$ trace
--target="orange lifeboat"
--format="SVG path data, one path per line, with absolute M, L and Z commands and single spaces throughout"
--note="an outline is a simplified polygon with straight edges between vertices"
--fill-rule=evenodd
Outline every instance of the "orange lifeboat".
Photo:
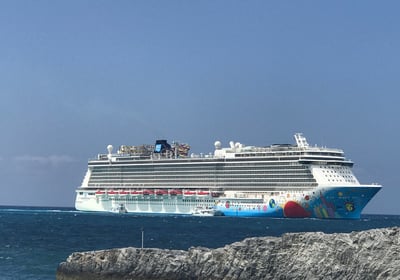
M 176 189 L 171 189 L 173 190 L 169 190 L 169 194 L 173 196 L 178 195 L 182 195 L 182 190 Z
M 167 195 L 168 193 L 168 191 L 166 190 L 156 190 L 155 194 L 156 192 L 156 195 Z
M 192 195 L 196 195 L 196 191 L 191 191 L 187 190 L 189 191 L 185 191 L 184 190 L 183 195 L 191 196 Z
M 143 195 L 153 195 L 154 194 L 154 190 L 147 190 L 147 189 L 143 191 Z
M 209 192 L 209 191 L 199 191 L 198 190 L 197 195 L 203 196 L 211 194 Z
M 143 194 L 143 191 L 139 191 L 135 190 L 136 191 L 131 191 L 130 194 L 133 195 L 138 195 Z

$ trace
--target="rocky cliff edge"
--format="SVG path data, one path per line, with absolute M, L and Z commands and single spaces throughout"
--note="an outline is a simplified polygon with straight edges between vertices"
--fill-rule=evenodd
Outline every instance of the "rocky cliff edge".
M 288 233 L 278 237 L 258 237 L 250 238 L 215 249 L 211 249 L 200 247 L 192 247 L 187 251 L 150 248 L 141 249 L 132 247 L 126 248 L 97 251 L 74 253 L 58 266 L 56 280 L 90 280 L 133 279 L 137 280 L 192 279 L 315 279 L 400 279 L 400 227 L 393 227 L 359 232 L 332 234 L 326 234 L 319 232 L 295 233 Z

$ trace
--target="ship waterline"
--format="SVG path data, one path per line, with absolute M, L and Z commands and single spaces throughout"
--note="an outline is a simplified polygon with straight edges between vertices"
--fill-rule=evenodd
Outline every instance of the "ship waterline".
M 108 145 L 108 154 L 101 154 L 95 159 L 88 161 L 88 169 L 81 186 L 77 190 L 75 206 L 77 210 L 88 211 L 104 211 L 111 212 L 115 209 L 125 209 L 127 213 L 170 214 L 194 214 L 198 208 L 214 209 L 216 215 L 237 216 L 342 218 L 359 218 L 362 210 L 371 198 L 381 189 L 380 185 L 361 185 L 352 172 L 353 162 L 346 159 L 342 150 L 319 147 L 310 147 L 302 133 L 295 134 L 296 145 L 272 145 L 264 147 L 245 146 L 239 143 L 231 142 L 229 148 L 222 148 L 219 140 L 215 144 L 214 154 L 200 155 L 188 155 L 189 145 L 174 143 L 170 146 L 166 140 L 158 140 L 155 145 L 121 146 L 116 154 L 112 152 L 112 146 Z

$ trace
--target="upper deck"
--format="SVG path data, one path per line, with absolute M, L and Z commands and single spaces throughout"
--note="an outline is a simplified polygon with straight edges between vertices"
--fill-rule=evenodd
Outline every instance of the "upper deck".
M 95 159 L 89 161 L 88 178 L 84 185 L 89 187 L 138 188 L 170 188 L 179 186 L 183 188 L 220 188 L 226 190 L 236 190 L 240 189 L 257 190 L 300 189 L 314 187 L 318 185 L 354 185 L 359 184 L 350 169 L 353 163 L 346 159 L 342 150 L 322 147 L 310 147 L 304 137 L 300 134 L 296 134 L 296 144 L 282 144 L 263 147 L 245 146 L 239 143 L 231 142 L 229 147 L 223 148 L 219 141 L 215 142 L 215 153 L 195 155 L 187 153 L 190 148 L 186 143 L 183 149 L 181 144 L 174 143 L 170 145 L 164 140 L 156 142 L 156 145 L 124 146 L 116 153 L 112 153 L 112 146 L 108 147 L 108 154 L 101 154 Z
M 296 144 L 275 144 L 264 147 L 250 146 L 246 146 L 240 143 L 231 141 L 229 147 L 223 148 L 220 141 L 216 141 L 214 153 L 202 154 L 189 154 L 190 146 L 187 144 L 181 144 L 174 142 L 170 146 L 166 140 L 157 140 L 156 145 L 124 146 L 121 145 L 117 153 L 112 153 L 112 145 L 107 146 L 109 154 L 99 154 L 96 159 L 89 160 L 89 164 L 114 163 L 129 163 L 140 161 L 149 162 L 159 161 L 168 162 L 199 162 L 242 161 L 246 160 L 251 161 L 255 160 L 270 161 L 299 161 L 304 164 L 311 163 L 321 163 L 321 162 L 352 166 L 354 163 L 346 159 L 342 149 L 338 149 L 314 146 L 313 147 L 308 144 L 306 138 L 300 133 L 295 134 Z

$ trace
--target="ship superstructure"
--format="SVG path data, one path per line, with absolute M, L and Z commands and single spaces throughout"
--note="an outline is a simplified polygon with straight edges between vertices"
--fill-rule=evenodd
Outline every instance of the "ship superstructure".
M 190 145 L 175 143 L 170 144 L 165 140 L 157 140 L 155 145 L 121 146 L 115 154 L 111 145 L 107 146 L 108 154 L 100 154 L 96 159 L 89 160 L 88 169 L 82 184 L 77 190 L 76 209 L 86 211 L 109 211 L 123 206 L 128 213 L 183 214 L 194 214 L 198 208 L 214 209 L 217 214 L 231 216 L 311 217 L 328 218 L 359 218 L 363 208 L 381 187 L 380 185 L 360 185 L 352 171 L 353 162 L 347 159 L 342 150 L 320 147 L 311 147 L 301 133 L 295 134 L 296 144 L 281 144 L 264 147 L 248 146 L 233 142 L 225 149 L 219 141 L 215 142 L 215 150 L 213 154 L 199 155 L 189 155 Z

